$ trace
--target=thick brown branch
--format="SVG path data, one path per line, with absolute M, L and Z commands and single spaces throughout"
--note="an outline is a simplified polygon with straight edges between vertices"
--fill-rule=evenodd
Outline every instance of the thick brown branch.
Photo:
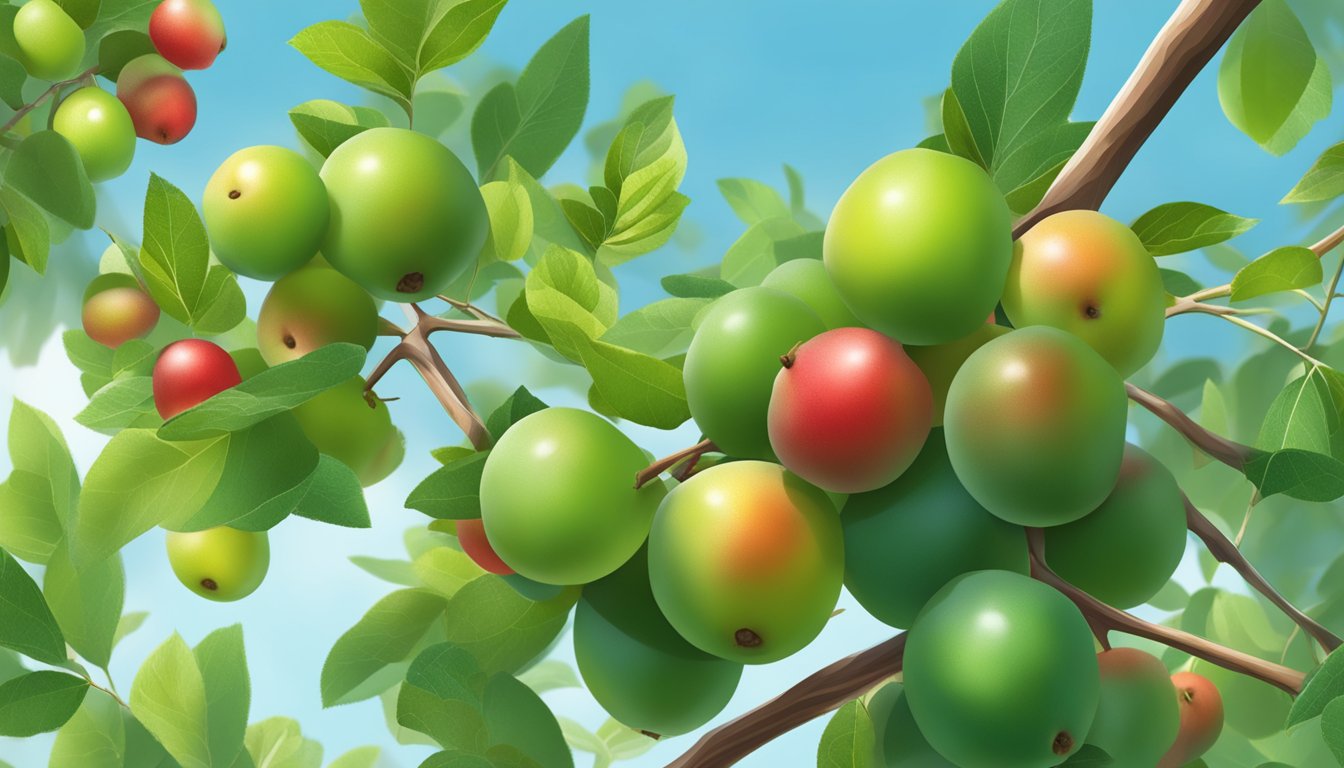
M 1259 453 L 1256 449 L 1224 438 L 1203 428 L 1173 404 L 1126 381 L 1125 387 L 1129 398 L 1147 409 L 1183 435 L 1189 441 L 1203 452 L 1238 471 L 1242 471 L 1248 461 Z
M 901 670 L 906 637 L 904 632 L 876 646 L 845 658 L 819 670 L 775 698 L 707 733 L 680 757 L 668 764 L 667 768 L 718 768 L 734 764 L 777 736 L 839 707 Z
M 707 439 L 694 445 L 658 460 L 636 474 L 634 487 L 638 489 L 654 479 L 664 472 L 685 461 L 697 461 L 702 454 L 709 452 L 716 451 L 718 447 L 711 441 Z
M 72 78 L 54 83 L 30 102 L 19 108 L 0 128 L 0 134 L 8 133 L 15 126 L 28 114 L 65 88 L 90 80 L 98 73 L 100 67 L 94 66 Z
M 1063 209 L 1098 208 L 1134 156 L 1188 86 L 1260 0 L 1184 0 L 1149 47 L 1122 90 L 1115 97 L 1086 140 L 1061 171 L 1039 204 L 1016 224 L 1013 237 L 1019 236 L 1040 220 Z
M 449 319 L 432 316 L 428 316 L 420 323 L 427 335 L 437 331 L 448 331 L 500 338 L 520 339 L 522 335 L 506 324 L 495 320 L 477 319 L 467 320 Z
M 1202 540 L 1210 553 L 1219 561 L 1232 567 L 1252 588 L 1256 589 L 1315 640 L 1328 652 L 1340 646 L 1341 640 L 1327 629 L 1299 610 L 1273 588 L 1245 557 L 1235 544 L 1224 535 L 1189 499 L 1184 498 L 1188 529 Z

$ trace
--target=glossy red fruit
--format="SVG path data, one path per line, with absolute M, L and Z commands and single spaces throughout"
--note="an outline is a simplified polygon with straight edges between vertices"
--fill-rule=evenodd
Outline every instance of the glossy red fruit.
M 1174 674 L 1170 678 L 1175 688 L 1180 715 L 1180 726 L 1175 742 L 1158 764 L 1158 768 L 1179 768 L 1201 756 L 1216 743 L 1224 724 L 1224 710 L 1221 696 L 1212 682 L 1197 673 L 1185 671 Z
M 206 69 L 224 49 L 226 41 L 222 17 L 210 0 L 163 0 L 150 17 L 148 32 L 155 47 L 164 58 L 183 69 Z
M 186 136 L 194 126 L 197 114 L 197 101 L 193 90 L 178 68 L 156 54 L 147 54 L 134 59 L 125 65 L 118 77 L 116 93 L 130 115 L 138 137 L 161 144 L 174 144 Z
M 156 408 L 163 419 L 168 419 L 241 382 L 240 373 L 232 357 L 218 345 L 202 339 L 185 339 L 173 343 L 164 348 L 155 364 L 152 375 L 152 388 Z
M 497 554 L 487 539 L 481 518 L 475 519 L 456 520 L 456 533 L 463 551 L 479 566 L 487 572 L 498 575 L 508 575 L 516 573 Z
M 932 393 L 926 377 L 896 341 L 874 330 L 850 327 L 831 330 L 814 337 L 783 358 L 785 364 L 776 377 L 768 411 L 768 427 L 772 450 L 787 469 L 821 488 L 838 493 L 862 493 L 890 484 L 910 466 L 926 441 L 932 425 Z

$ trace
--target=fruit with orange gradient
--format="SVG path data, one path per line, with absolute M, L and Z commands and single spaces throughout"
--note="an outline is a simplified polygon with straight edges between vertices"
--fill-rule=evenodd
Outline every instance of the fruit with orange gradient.
M 1179 768 L 1201 756 L 1213 746 L 1221 733 L 1224 721 L 1224 710 L 1221 696 L 1217 688 L 1206 678 L 1194 672 L 1182 671 L 1171 676 L 1180 713 L 1180 723 L 1178 733 L 1174 743 L 1158 764 L 1158 768 Z

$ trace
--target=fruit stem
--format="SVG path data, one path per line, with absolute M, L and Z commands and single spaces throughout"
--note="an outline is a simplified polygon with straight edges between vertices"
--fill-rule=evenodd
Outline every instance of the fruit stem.
M 802 342 L 798 342 L 786 353 L 780 356 L 780 362 L 783 368 L 790 369 L 796 361 L 798 349 L 802 346 Z
M 55 95 L 65 88 L 71 86 L 76 85 L 96 75 L 100 69 L 96 65 L 67 80 L 55 82 L 30 102 L 19 108 L 0 128 L 0 134 L 7 133 L 27 115 L 49 98 Z
M 708 452 L 718 451 L 717 447 L 712 441 L 705 439 L 696 444 L 654 462 L 636 474 L 634 487 L 638 489 L 654 479 L 664 472 L 683 462 L 691 463 L 697 462 L 702 455 Z M 685 477 L 678 477 L 680 481 Z M 686 477 L 690 474 L 688 470 Z

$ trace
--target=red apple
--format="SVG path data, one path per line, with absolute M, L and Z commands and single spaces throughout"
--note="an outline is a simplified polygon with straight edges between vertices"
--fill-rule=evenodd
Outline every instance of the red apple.
M 168 419 L 241 382 L 241 377 L 236 364 L 228 352 L 212 342 L 200 339 L 185 339 L 173 343 L 164 348 L 156 361 L 152 375 L 152 388 L 156 408 L 163 419 Z
M 516 573 L 499 556 L 488 541 L 483 526 L 482 519 L 457 519 L 456 528 L 458 540 L 464 552 L 480 567 L 490 573 L 498 575 L 508 575 Z
M 821 488 L 838 493 L 858 493 L 878 489 L 899 477 L 914 461 L 930 432 L 932 420 L 932 391 L 925 376 L 896 341 L 872 329 L 848 327 L 831 330 L 812 338 L 781 359 L 785 366 L 776 376 L 768 412 L 768 429 L 772 449 L 784 467 Z
M 116 94 L 128 111 L 138 137 L 161 144 L 174 144 L 186 136 L 195 124 L 197 113 L 197 104 L 194 92 L 177 67 L 156 54 L 147 54 L 134 59 L 125 65 L 118 76 Z
M 1203 676 L 1193 672 L 1184 671 L 1171 675 L 1171 681 L 1175 688 L 1180 715 L 1179 731 L 1174 743 L 1158 764 L 1158 768 L 1176 768 L 1183 766 L 1201 756 L 1217 742 L 1224 723 L 1224 710 L 1221 696 L 1213 683 Z
M 222 17 L 210 0 L 163 0 L 150 17 L 149 35 L 159 53 L 166 59 L 182 69 L 206 69 L 213 63 L 217 55 L 224 50 L 226 39 Z

